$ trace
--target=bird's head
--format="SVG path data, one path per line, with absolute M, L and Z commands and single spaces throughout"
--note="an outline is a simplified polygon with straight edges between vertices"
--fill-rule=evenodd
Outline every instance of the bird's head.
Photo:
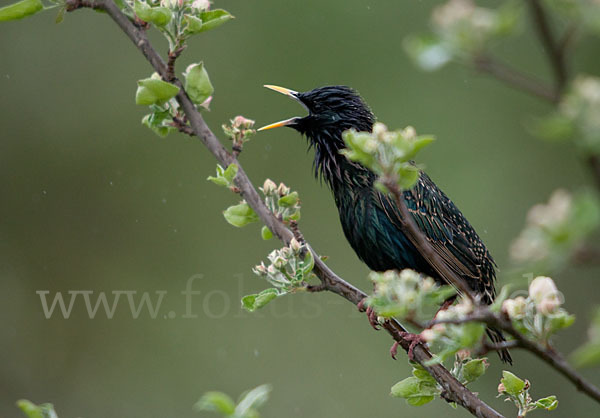
M 266 85 L 265 87 L 286 95 L 298 101 L 308 111 L 308 115 L 301 117 L 294 117 L 262 127 L 258 131 L 284 126 L 291 127 L 307 137 L 310 145 L 315 149 L 314 169 L 317 177 L 322 176 L 335 191 L 340 183 L 341 185 L 343 168 L 346 164 L 347 160 L 339 151 L 346 147 L 342 137 L 343 132 L 352 128 L 358 131 L 371 131 L 375 120 L 374 116 L 368 106 L 354 89 L 344 86 L 325 86 L 306 92 L 298 92 L 278 86 Z
M 308 115 L 301 117 L 294 117 L 262 127 L 258 131 L 284 126 L 290 127 L 307 136 L 313 145 L 321 145 L 332 146 L 338 149 L 343 147 L 342 133 L 346 130 L 353 128 L 359 131 L 370 131 L 375 121 L 374 117 L 370 109 L 357 92 L 347 86 L 327 86 L 304 92 L 298 92 L 278 86 L 266 85 L 265 87 L 286 95 L 298 101 L 308 111 Z

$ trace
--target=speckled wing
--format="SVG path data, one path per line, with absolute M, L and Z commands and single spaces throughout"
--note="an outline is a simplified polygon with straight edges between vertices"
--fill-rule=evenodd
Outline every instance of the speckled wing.
M 423 232 L 435 251 L 448 266 L 453 271 L 462 278 L 476 291 L 481 294 L 486 303 L 492 303 L 494 295 L 495 264 L 489 253 L 473 228 L 455 205 L 435 184 L 425 173 L 421 172 L 418 183 L 411 189 L 403 193 L 407 207 L 419 229 Z M 401 230 L 400 213 L 392 196 L 377 192 L 378 201 L 381 207 L 396 226 Z

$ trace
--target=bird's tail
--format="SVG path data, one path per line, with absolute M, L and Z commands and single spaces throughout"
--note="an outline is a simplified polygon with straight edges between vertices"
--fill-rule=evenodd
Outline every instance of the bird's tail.
M 498 343 L 506 341 L 501 331 L 494 328 L 487 328 L 486 331 L 490 339 L 494 343 Z M 502 349 L 497 351 L 497 352 L 502 362 L 512 365 L 512 358 L 507 348 Z

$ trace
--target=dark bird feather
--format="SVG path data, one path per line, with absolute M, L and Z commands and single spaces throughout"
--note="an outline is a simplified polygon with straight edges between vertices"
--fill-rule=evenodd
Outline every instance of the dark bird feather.
M 374 186 L 377 176 L 364 166 L 350 161 L 339 152 L 346 147 L 341 136 L 344 131 L 351 128 L 360 131 L 371 131 L 375 118 L 368 106 L 354 90 L 345 86 L 328 86 L 301 93 L 279 88 L 274 88 L 297 99 L 309 112 L 308 116 L 293 118 L 272 126 L 290 126 L 306 136 L 315 153 L 314 167 L 316 176 L 322 178 L 332 190 L 345 236 L 360 259 L 372 270 L 379 271 L 410 268 L 432 277 L 440 283 L 445 283 L 444 279 L 438 275 L 403 231 L 400 212 L 393 198 L 377 190 Z M 464 279 L 474 292 L 480 295 L 484 303 L 491 304 L 495 296 L 496 265 L 491 255 L 474 229 L 456 206 L 422 170 L 417 184 L 411 189 L 403 192 L 403 196 L 414 221 L 437 253 L 452 271 Z M 488 336 L 496 343 L 504 340 L 501 332 L 494 329 L 487 329 Z M 502 361 L 512 363 L 508 350 L 500 350 L 499 354 Z

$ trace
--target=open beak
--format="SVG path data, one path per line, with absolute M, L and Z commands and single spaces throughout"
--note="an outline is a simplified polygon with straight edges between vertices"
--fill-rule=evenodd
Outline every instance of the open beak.
M 297 96 L 298 92 L 286 88 L 273 85 L 263 85 L 267 88 L 288 96 L 297 100 L 299 100 Z M 277 122 L 261 127 L 256 131 L 261 131 L 284 126 L 291 124 L 299 118 L 295 117 L 289 119 L 288 119 Z

